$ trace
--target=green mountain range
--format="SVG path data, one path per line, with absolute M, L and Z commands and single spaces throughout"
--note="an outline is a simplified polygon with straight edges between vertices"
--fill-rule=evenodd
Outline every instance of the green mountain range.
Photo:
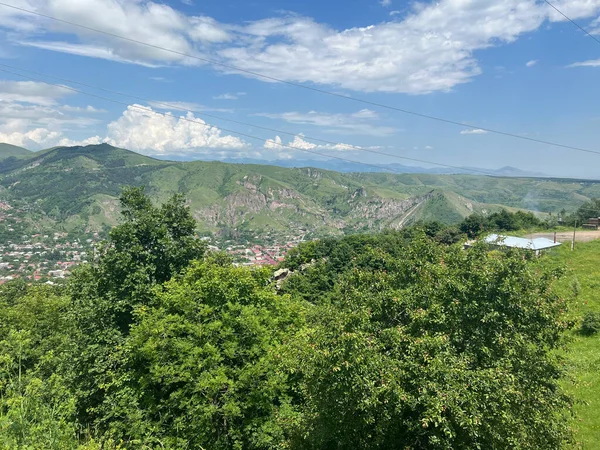
M 158 160 L 105 144 L 82 147 L 59 147 L 0 160 L 0 201 L 19 206 L 37 226 L 68 229 L 76 227 L 95 230 L 114 225 L 118 217 L 118 195 L 124 185 L 145 186 L 148 193 L 159 202 L 176 192 L 181 192 L 186 195 L 201 232 L 251 236 L 259 234 L 299 234 L 310 232 L 318 235 L 406 226 L 418 220 L 438 220 L 445 223 L 454 223 L 475 212 L 492 212 L 502 208 L 554 212 L 573 209 L 593 197 L 600 197 L 600 181 L 529 178 L 515 178 L 461 175 L 358 173 L 341 173 L 311 168 L 284 168 L 276 166 L 195 161 L 191 162 L 174 162 Z
M 4 143 L 0 143 L 0 160 L 4 160 L 4 159 L 12 157 L 19 158 L 28 157 L 32 155 L 33 153 L 27 149 L 9 144 Z

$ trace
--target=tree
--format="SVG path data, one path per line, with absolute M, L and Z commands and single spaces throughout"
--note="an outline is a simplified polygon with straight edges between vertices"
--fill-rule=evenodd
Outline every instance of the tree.
M 302 304 L 286 296 L 277 296 L 269 282 L 272 271 L 264 269 L 235 268 L 219 259 L 195 262 L 182 278 L 166 283 L 150 306 L 140 306 L 136 311 L 137 322 L 132 328 L 126 351 L 128 359 L 127 379 L 112 396 L 113 415 L 123 419 L 111 423 L 111 431 L 116 437 L 128 440 L 136 439 L 147 444 L 160 442 L 166 448 L 257 449 L 278 448 L 285 438 L 278 419 L 289 408 L 290 390 L 285 374 L 277 368 L 277 347 L 302 324 Z
M 551 293 L 551 283 L 559 273 L 542 271 L 535 261 L 525 260 L 520 252 L 494 255 L 481 246 L 465 251 L 457 247 L 439 246 L 430 241 L 421 239 L 404 248 L 401 257 L 393 257 L 378 249 L 370 249 L 357 258 L 356 266 L 337 279 L 332 290 L 322 295 L 319 303 L 309 310 L 308 327 L 285 350 L 290 372 L 299 380 L 296 387 L 302 400 L 298 409 L 299 418 L 289 429 L 295 447 L 321 449 L 490 448 L 556 449 L 569 440 L 566 416 L 571 403 L 559 386 L 563 366 L 555 351 L 561 343 L 561 332 L 567 327 L 563 317 L 564 302 Z
M 472 215 L 464 219 L 459 226 L 460 231 L 466 234 L 470 238 L 476 238 L 483 232 L 487 229 L 488 225 L 488 220 L 483 216 L 479 214 L 472 214 Z
M 105 403 L 106 398 L 118 385 L 120 376 L 127 376 L 122 372 L 125 359 L 125 340 L 135 319 L 133 313 L 135 309 L 150 303 L 154 297 L 154 288 L 176 276 L 194 260 L 203 257 L 207 246 L 195 236 L 195 222 L 181 195 L 176 195 L 159 207 L 154 207 L 142 188 L 125 188 L 121 196 L 122 223 L 112 229 L 107 240 L 101 245 L 97 261 L 92 264 L 83 266 L 75 272 L 69 283 L 69 293 L 74 303 L 74 314 L 77 325 L 77 345 L 73 359 L 75 366 L 72 383 L 79 389 L 78 403 L 79 419 L 84 423 L 92 422 L 110 412 L 112 406 Z

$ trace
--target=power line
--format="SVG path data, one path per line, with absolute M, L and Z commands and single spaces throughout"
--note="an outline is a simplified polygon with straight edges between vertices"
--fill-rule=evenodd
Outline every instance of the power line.
M 61 81 L 76 84 L 90 88 L 150 103 L 164 106 L 164 107 L 176 110 L 183 110 L 179 107 L 168 103 L 157 101 L 142 97 L 124 93 L 66 78 L 58 77 L 18 67 L 0 63 L 0 67 L 4 67 L 20 71 L 39 75 Z M 415 158 L 408 157 L 348 144 L 340 144 L 353 149 L 398 159 L 434 165 L 468 172 L 479 173 L 486 175 L 495 176 L 496 174 L 483 170 L 467 168 Z M 248 126 L 280 134 L 292 136 L 298 136 L 298 133 L 294 133 L 227 118 L 207 113 L 206 112 L 187 108 L 186 111 L 194 112 L 203 116 L 225 121 L 241 125 Z M 341 145 L 336 142 L 303 135 L 303 138 L 332 145 Z
M 16 6 L 0 2 L 0 6 L 4 6 L 12 9 L 42 17 L 90 31 L 102 34 L 134 43 L 174 54 L 201 61 L 213 65 L 248 74 L 257 77 L 312 91 L 331 96 L 377 107 L 395 111 L 414 116 L 457 126 L 478 129 L 495 134 L 566 149 L 589 153 L 600 154 L 600 151 L 596 151 L 579 147 L 533 138 L 490 128 L 443 118 L 367 100 L 359 97 L 355 97 L 337 93 L 314 87 L 306 84 L 289 81 L 263 74 L 236 66 L 211 59 L 174 50 L 134 39 L 124 36 L 80 24 Z
M 146 113 L 151 113 L 162 116 L 172 118 L 169 114 L 159 112 L 141 106 L 133 105 L 106 97 L 83 91 L 67 86 L 48 82 L 42 79 L 25 75 L 15 72 L 0 68 L 0 71 L 24 78 L 41 82 L 48 85 L 57 87 L 117 104 L 140 110 Z M 274 144 L 278 145 L 283 148 L 288 148 L 292 150 L 296 150 L 353 163 L 377 168 L 391 172 L 402 173 L 393 169 L 377 165 L 354 160 L 305 149 L 295 147 L 273 141 L 270 141 Z M 221 130 L 248 138 L 258 140 L 262 142 L 263 138 L 224 128 L 220 128 Z M 181 116 L 180 119 L 206 127 L 211 129 L 211 125 L 205 123 L 201 121 L 191 119 Z M 574 212 L 583 210 L 592 211 L 598 211 L 595 209 L 579 208 Z M 363 186 L 378 188 L 381 186 L 365 184 Z M 440 164 L 426 161 L 422 161 L 432 164 Z M 118 93 L 127 97 L 128 94 Z M 0 64 L 1 67 L 6 65 Z
M 44 83 L 48 85 L 57 87 L 93 97 L 117 104 L 123 105 L 129 108 L 137 109 L 146 113 L 150 113 L 167 117 L 172 118 L 173 116 L 140 106 L 136 105 L 131 105 L 127 103 L 106 97 L 84 91 L 67 86 L 48 82 L 42 79 L 26 75 L 0 68 L 0 71 L 8 73 L 24 78 Z M 288 148 L 293 150 L 316 154 L 320 156 L 331 158 L 377 168 L 386 171 L 396 173 L 403 173 L 394 169 L 374 164 L 362 162 L 307 149 L 295 147 L 274 141 L 270 140 L 271 143 L 284 148 Z M 220 127 L 219 129 L 224 131 L 251 139 L 263 142 L 266 139 L 238 131 Z M 194 120 L 180 115 L 179 119 L 206 127 L 207 128 L 212 128 L 212 126 L 200 120 Z
M 595 41 L 600 44 L 600 40 L 593 35 L 584 28 L 577 23 L 565 14 L 549 1 L 548 0 L 544 0 L 546 4 L 547 4 L 566 19 L 582 31 Z

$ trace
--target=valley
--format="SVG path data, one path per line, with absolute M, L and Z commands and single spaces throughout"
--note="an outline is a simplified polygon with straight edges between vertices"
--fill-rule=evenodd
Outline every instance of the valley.
M 242 242 L 286 242 L 299 236 L 308 238 L 403 227 L 419 221 L 438 221 L 445 224 L 456 223 L 473 213 L 491 213 L 506 207 L 509 211 L 528 210 L 547 216 L 571 211 L 591 198 L 600 196 L 600 181 L 536 178 L 513 178 L 472 175 L 341 173 L 312 168 L 286 168 L 264 165 L 196 161 L 190 162 L 174 162 L 158 160 L 104 144 L 84 147 L 61 147 L 14 156 L 15 150 L 0 149 L 0 199 L 10 205 L 19 204 L 26 213 L 24 219 L 47 231 L 103 233 L 118 222 L 118 194 L 124 185 L 144 186 L 147 193 L 159 203 L 177 191 L 185 194 L 201 235 Z

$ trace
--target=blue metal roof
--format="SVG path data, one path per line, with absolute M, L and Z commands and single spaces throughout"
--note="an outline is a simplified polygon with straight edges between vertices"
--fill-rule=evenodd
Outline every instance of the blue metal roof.
M 489 234 L 484 240 L 486 243 L 514 248 L 519 248 L 533 250 L 541 250 L 556 247 L 562 244 L 556 243 L 549 239 L 545 238 L 528 239 L 524 238 L 509 236 L 504 236 L 496 234 Z

